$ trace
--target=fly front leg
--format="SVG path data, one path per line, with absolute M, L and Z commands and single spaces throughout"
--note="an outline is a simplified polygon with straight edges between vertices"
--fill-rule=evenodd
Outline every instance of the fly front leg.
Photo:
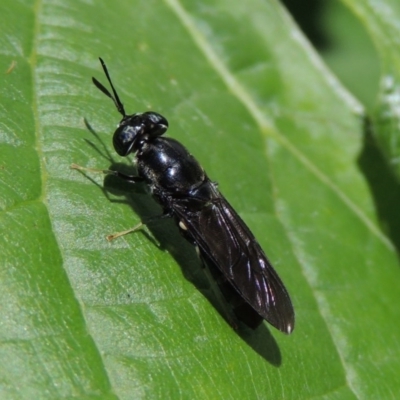
M 128 182 L 133 183 L 137 183 L 144 182 L 144 178 L 139 176 L 131 175 L 127 175 L 122 173 L 118 171 L 110 170 L 105 170 L 104 173 L 108 175 L 112 175 L 122 179 Z
M 80 166 L 76 164 L 71 164 L 70 168 L 85 172 L 88 172 L 101 173 L 105 175 L 110 175 L 118 177 L 131 183 L 139 183 L 144 181 L 144 178 L 139 176 L 131 175 L 127 175 L 115 170 L 107 170 L 88 168 Z

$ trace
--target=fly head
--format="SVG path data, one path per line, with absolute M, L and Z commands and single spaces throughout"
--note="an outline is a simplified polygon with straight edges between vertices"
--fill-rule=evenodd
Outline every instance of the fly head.
M 107 68 L 103 60 L 99 58 L 104 72 L 111 87 L 112 93 L 102 84 L 96 78 L 92 78 L 93 84 L 107 96 L 112 99 L 118 111 L 123 117 L 113 137 L 113 144 L 116 151 L 120 156 L 126 156 L 132 152 L 137 151 L 143 143 L 165 133 L 168 128 L 168 122 L 163 116 L 155 112 L 147 112 L 127 115 L 123 105 L 112 82 Z
M 113 144 L 116 151 L 120 156 L 126 156 L 132 152 L 135 152 L 146 142 L 165 133 L 168 128 L 168 121 L 161 115 L 154 112 L 146 112 L 126 116 L 122 119 L 113 137 Z

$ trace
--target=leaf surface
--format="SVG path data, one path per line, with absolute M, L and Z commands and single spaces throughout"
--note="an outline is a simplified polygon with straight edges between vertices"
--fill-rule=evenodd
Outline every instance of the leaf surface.
M 363 147 L 362 107 L 327 70 L 282 7 L 274 1 L 219 2 L 163 1 L 132 2 L 118 1 L 9 2 L 1 7 L 0 71 L 4 71 L 0 93 L 0 161 L 1 251 L 0 398 L 99 398 L 103 399 L 174 398 L 190 399 L 285 398 L 386 398 L 400 394 L 398 341 L 394 324 L 400 317 L 398 285 L 400 274 L 396 250 L 380 229 L 371 194 L 357 163 Z M 111 101 L 91 84 L 92 75 L 105 84 L 97 56 L 103 57 L 128 113 L 152 109 L 166 116 L 171 124 L 168 134 L 186 145 L 255 233 L 289 290 L 296 310 L 296 327 L 292 336 L 285 336 L 265 324 L 255 332 L 233 330 L 219 313 L 220 307 L 201 270 L 194 249 L 180 237 L 173 221 L 156 221 L 143 230 L 108 244 L 104 235 L 136 225 L 141 219 L 161 212 L 144 190 L 97 174 L 82 174 L 69 168 L 71 162 L 94 168 L 118 168 L 132 172 L 131 163 L 116 156 L 111 143 L 112 132 L 120 118 Z M 84 117 L 96 135 L 84 125 Z

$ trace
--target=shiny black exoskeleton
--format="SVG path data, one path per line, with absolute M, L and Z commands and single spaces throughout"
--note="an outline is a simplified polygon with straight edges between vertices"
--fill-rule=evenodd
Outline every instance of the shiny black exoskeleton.
M 283 332 L 291 333 L 294 327 L 294 311 L 286 289 L 256 240 L 246 225 L 218 190 L 216 184 L 209 179 L 201 166 L 182 144 L 171 138 L 162 137 L 168 127 L 168 121 L 158 113 L 149 112 L 126 115 L 124 108 L 113 85 L 104 62 L 100 59 L 103 69 L 112 88 L 113 95 L 98 81 L 93 77 L 93 82 L 100 90 L 114 101 L 116 107 L 123 117 L 113 137 L 113 144 L 118 154 L 125 157 L 132 152 L 136 156 L 138 176 L 129 176 L 116 172 L 118 176 L 131 182 L 145 181 L 154 196 L 164 209 L 164 214 L 175 218 L 183 236 L 198 248 L 200 256 L 216 280 L 222 292 L 231 305 L 237 317 L 249 326 L 255 329 L 264 319 Z

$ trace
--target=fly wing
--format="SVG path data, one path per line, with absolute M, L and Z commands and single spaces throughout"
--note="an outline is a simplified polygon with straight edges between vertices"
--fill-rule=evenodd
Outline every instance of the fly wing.
M 294 311 L 289 295 L 280 279 L 255 238 L 246 225 L 222 195 L 213 199 L 198 211 L 188 213 L 186 207 L 182 207 L 176 202 L 174 206 L 174 210 L 179 220 L 183 222 L 187 229 L 184 234 L 189 235 L 198 246 L 204 258 L 216 266 L 244 299 L 263 318 L 279 330 L 285 333 L 291 333 L 294 327 Z

